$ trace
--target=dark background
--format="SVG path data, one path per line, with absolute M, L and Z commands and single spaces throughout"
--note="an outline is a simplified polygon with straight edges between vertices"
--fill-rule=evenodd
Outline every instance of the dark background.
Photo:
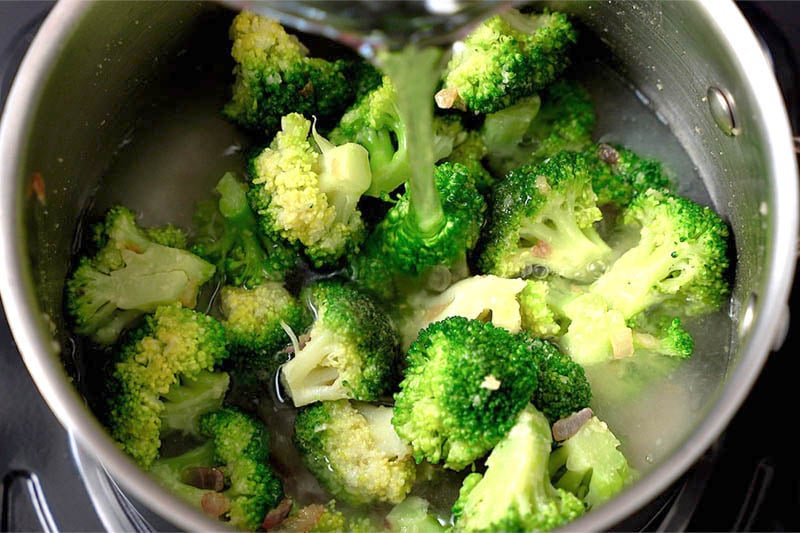
M 674 527 L 691 531 L 800 531 L 800 442 L 794 438 L 793 416 L 784 427 L 777 424 L 777 417 L 791 412 L 790 396 L 798 384 L 798 366 L 793 349 L 800 340 L 798 321 L 795 316 L 782 350 L 772 354 L 746 402 L 720 439 L 692 471 L 672 489 L 681 505 L 667 505 L 665 509 L 680 507 L 683 518 L 645 520 L 647 529 Z M 68 434 L 63 430 L 38 394 L 18 355 L 4 318 L 0 312 L 0 465 L 2 508 L 0 531 L 38 531 L 47 528 L 48 518 L 40 509 L 50 509 L 49 526 L 68 531 L 94 531 L 103 528 L 90 502 L 69 450 Z M 769 48 L 795 133 L 800 131 L 800 101 L 797 66 L 800 55 L 800 1 L 739 2 L 738 4 Z M 44 1 L 0 1 L 0 105 L 4 100 L 16 65 L 29 44 L 35 28 L 53 3 Z M 800 283 L 796 282 L 789 305 L 800 314 Z

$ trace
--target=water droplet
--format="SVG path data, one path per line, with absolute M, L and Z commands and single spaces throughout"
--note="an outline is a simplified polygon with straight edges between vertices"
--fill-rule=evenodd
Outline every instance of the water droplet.
M 654 459 L 652 455 L 648 454 L 645 456 L 645 460 L 649 463 L 653 463 L 654 461 Z
M 594 276 L 597 277 L 606 271 L 607 267 L 606 261 L 598 260 L 588 264 L 586 268 L 589 273 Z

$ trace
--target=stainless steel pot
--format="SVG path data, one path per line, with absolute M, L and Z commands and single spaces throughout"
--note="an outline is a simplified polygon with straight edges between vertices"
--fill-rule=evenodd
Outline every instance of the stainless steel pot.
M 80 375 L 86 369 L 64 327 L 62 291 L 79 218 L 108 168 L 130 136 L 140 113 L 159 97 L 176 60 L 197 45 L 216 39 L 208 31 L 225 12 L 219 5 L 190 2 L 61 2 L 52 10 L 25 57 L 8 98 L 0 131 L 0 287 L 5 311 L 20 352 L 44 398 L 59 419 L 124 488 L 158 514 L 189 530 L 206 530 L 216 525 L 157 486 L 116 447 L 85 403 Z M 780 344 L 788 320 L 788 295 L 795 266 L 798 217 L 798 178 L 788 120 L 774 77 L 753 33 L 732 2 L 702 0 L 690 2 L 658 2 L 645 1 L 560 3 L 556 6 L 573 12 L 608 46 L 617 68 L 677 138 L 704 181 L 714 206 L 730 222 L 735 238 L 736 270 L 731 312 L 735 329 L 713 374 L 704 376 L 702 401 L 692 406 L 685 433 L 658 456 L 633 488 L 568 527 L 577 530 L 603 530 L 642 507 L 686 471 L 723 430 L 747 394 L 772 349 Z M 171 201 L 176 195 L 191 196 L 197 184 L 179 183 L 173 192 L 149 196 L 148 205 L 154 224 L 170 219 Z M 155 132 L 140 130 L 133 135 L 147 135 Z

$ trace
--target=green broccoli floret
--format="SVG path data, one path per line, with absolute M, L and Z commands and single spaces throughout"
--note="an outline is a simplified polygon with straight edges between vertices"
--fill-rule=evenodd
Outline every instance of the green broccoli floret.
M 308 339 L 304 345 L 295 347 L 293 358 L 282 367 L 282 381 L 297 408 L 318 401 L 346 399 L 376 401 L 391 391 L 396 382 L 396 367 L 399 348 L 399 337 L 389 316 L 370 298 L 351 286 L 335 280 L 317 282 L 305 288 L 300 298 L 308 302 L 314 314 L 314 320 L 306 335 Z
M 585 366 L 634 355 L 633 333 L 621 312 L 610 308 L 605 300 L 597 294 L 586 292 L 579 295 L 564 305 L 563 312 L 569 322 L 569 326 L 557 341 L 559 347 L 575 361 L 581 365 Z
M 517 531 L 549 531 L 576 518 L 584 513 L 584 503 L 567 490 L 552 486 L 548 469 L 552 438 L 550 426 L 545 416 L 529 404 L 518 416 L 512 428 L 494 448 L 486 461 L 485 474 L 473 473 L 466 477 L 453 508 L 455 519 L 454 531 L 464 532 Z
M 455 49 L 443 78 L 443 88 L 437 95 L 437 102 L 441 108 L 455 108 L 483 114 L 494 112 L 513 104 L 521 97 L 528 96 L 555 81 L 569 63 L 567 52 L 576 40 L 576 33 L 565 15 L 561 13 L 523 14 L 514 8 L 481 23 Z
M 196 436 L 199 432 L 198 422 L 201 414 L 217 410 L 221 408 L 230 384 L 230 377 L 228 373 L 216 371 L 200 371 L 191 378 L 184 375 L 179 376 L 179 382 L 171 386 L 166 394 L 161 395 L 163 410 L 160 415 L 162 435 L 173 432 L 181 433 L 185 435 Z
M 401 306 L 401 336 L 403 340 L 403 346 L 407 348 L 416 338 L 420 330 L 430 324 L 452 316 L 460 316 L 471 319 L 485 320 L 512 333 L 520 332 L 522 322 L 518 295 L 526 286 L 526 280 L 502 278 L 490 275 L 480 275 L 466 278 L 451 285 L 444 291 L 432 294 L 429 290 L 422 290 L 408 298 L 406 303 Z
M 593 101 L 584 87 L 577 82 L 569 80 L 562 80 L 555 83 L 542 93 L 541 99 L 537 96 L 525 97 L 506 109 L 487 115 L 481 131 L 488 153 L 487 163 L 491 171 L 498 177 L 504 176 L 510 171 L 526 164 L 536 164 L 563 150 L 580 151 L 590 144 L 596 120 Z
M 371 179 L 367 150 L 354 142 L 335 146 L 312 130 L 312 122 L 296 112 L 282 117 L 280 130 L 269 147 L 250 160 L 250 177 L 252 186 L 248 193 L 251 205 L 264 235 L 273 240 L 285 239 L 293 244 L 302 246 L 305 253 L 316 267 L 333 264 L 345 254 L 355 251 L 365 236 L 364 224 L 357 206 L 359 199 L 369 186 Z
M 233 173 L 226 173 L 220 180 L 214 190 L 220 197 L 218 201 L 201 203 L 194 213 L 195 237 L 191 251 L 216 265 L 218 274 L 224 284 L 252 288 L 267 280 L 281 281 L 297 266 L 299 259 L 298 253 L 281 240 L 265 238 L 260 232 L 256 218 L 250 207 L 247 196 L 248 184 L 238 180 Z
M 456 470 L 463 469 L 488 452 L 513 425 L 517 415 L 530 400 L 537 386 L 538 369 L 532 349 L 524 337 L 512 334 L 489 323 L 458 317 L 452 317 L 429 325 L 409 348 L 407 358 L 408 367 L 395 399 L 393 423 L 400 437 L 411 443 L 417 463 L 425 459 L 434 464 L 443 462 L 445 467 Z
M 553 344 L 545 340 L 533 337 L 530 340 L 538 369 L 538 386 L 532 397 L 532 403 L 539 410 L 543 412 L 552 423 L 560 419 L 589 406 L 592 398 L 591 387 L 582 366 L 563 353 Z
M 397 436 L 391 422 L 392 408 L 340 400 L 333 402 L 321 402 L 299 411 L 295 423 L 295 442 L 302 455 L 305 464 L 327 490 L 338 500 L 357 505 L 378 502 L 400 503 L 406 496 L 414 483 L 416 468 L 411 448 Z
M 633 331 L 633 345 L 637 355 L 643 353 L 664 355 L 681 358 L 688 358 L 692 355 L 694 348 L 694 340 L 689 332 L 684 328 L 680 318 L 661 315 L 650 316 L 646 313 L 641 313 L 627 322 Z
M 403 501 L 398 504 L 386 515 L 385 520 L 388 526 L 389 532 L 440 533 L 447 530 L 429 511 L 429 502 L 423 498 L 416 496 L 408 496 Z
M 593 508 L 612 498 L 635 478 L 636 472 L 630 467 L 624 455 L 618 449 L 620 443 L 605 423 L 593 416 L 572 436 L 561 443 L 550 455 L 549 469 L 554 485 L 575 495 L 587 504 L 587 508 Z
M 536 269 L 580 281 L 590 281 L 595 279 L 611 250 L 598 233 L 593 224 L 603 218 L 597 206 L 586 159 L 583 155 L 571 152 L 561 152 L 537 165 L 526 165 L 511 172 L 494 190 L 493 207 L 484 230 L 478 264 L 482 272 L 505 277 L 514 277 Z
M 310 324 L 311 318 L 305 306 L 279 282 L 267 281 L 252 289 L 227 286 L 222 288 L 219 295 L 221 322 L 226 331 L 229 347 L 235 364 L 241 368 L 255 369 L 265 358 L 269 359 L 292 342 L 289 332 L 304 331 Z M 275 364 L 273 370 L 277 369 Z
M 216 270 L 214 266 L 186 250 L 159 244 L 151 239 L 136 223 L 135 214 L 127 208 L 116 206 L 106 213 L 104 222 L 94 227 L 94 243 L 99 251 L 92 257 L 83 256 L 66 284 L 66 297 L 67 309 L 75 324 L 74 329 L 77 334 L 89 337 L 98 344 L 112 344 L 122 331 L 145 313 L 151 312 L 160 305 L 178 302 L 187 307 L 195 307 L 199 287 L 211 278 Z M 174 230 L 156 230 L 156 239 L 175 240 Z
M 641 157 L 632 151 L 621 146 L 602 143 L 593 147 L 586 152 L 592 166 L 592 185 L 598 197 L 598 206 L 611 205 L 620 209 L 626 207 L 632 200 L 635 195 L 643 193 L 650 189 L 666 192 L 671 191 L 674 187 L 659 161 Z
M 200 419 L 200 433 L 208 439 L 206 443 L 181 455 L 158 460 L 150 469 L 151 474 L 167 488 L 193 505 L 241 530 L 255 530 L 260 527 L 268 511 L 276 506 L 283 496 L 283 491 L 280 481 L 269 464 L 269 441 L 266 427 L 258 420 L 238 410 L 226 408 L 203 415 Z M 219 472 L 215 486 L 209 488 L 197 487 L 212 469 Z
M 525 288 L 519 293 L 518 298 L 523 329 L 538 337 L 547 338 L 552 338 L 560 335 L 565 330 L 563 311 L 563 306 L 574 298 L 570 284 L 558 279 L 552 278 L 548 280 L 542 279 L 527 279 Z
M 183 229 L 171 224 L 165 224 L 167 225 L 143 229 L 146 236 L 155 243 L 168 247 L 183 249 L 187 249 L 187 244 L 188 238 L 187 234 Z
M 590 291 L 602 297 L 610 308 L 621 313 L 626 320 L 647 309 L 660 305 L 675 316 L 693 316 L 718 310 L 729 290 L 725 274 L 728 265 L 727 250 L 728 229 L 722 218 L 708 207 L 700 205 L 685 197 L 651 190 L 636 196 L 621 215 L 623 223 L 639 230 L 639 242 L 623 253 L 590 287 Z
M 363 91 L 371 85 L 370 69 L 360 65 L 364 61 L 340 59 L 333 61 L 309 57 L 307 48 L 294 36 L 287 33 L 277 21 L 242 10 L 234 19 L 230 28 L 232 44 L 231 54 L 236 64 L 234 68 L 235 79 L 231 99 L 225 106 L 223 112 L 226 117 L 242 126 L 271 137 L 280 126 L 281 117 L 293 111 L 309 118 L 315 116 L 326 125 L 332 125 L 355 99 L 357 90 Z
M 209 398 L 204 391 L 199 390 L 203 384 L 214 384 L 214 391 L 222 392 L 222 378 L 207 375 L 218 367 L 228 355 L 224 329 L 213 317 L 175 305 L 159 306 L 152 315 L 146 316 L 144 325 L 129 335 L 120 348 L 109 380 L 107 424 L 111 434 L 125 452 L 132 456 L 142 467 L 148 467 L 158 456 L 161 432 L 172 428 L 163 427 L 162 416 L 166 416 L 168 421 L 179 421 L 177 430 L 194 426 L 192 421 L 203 407 L 213 404 L 215 393 Z M 189 409 L 185 412 L 165 405 L 172 399 Z M 201 395 L 196 403 L 190 401 L 191 391 L 196 391 Z M 174 390 L 187 385 L 189 393 Z

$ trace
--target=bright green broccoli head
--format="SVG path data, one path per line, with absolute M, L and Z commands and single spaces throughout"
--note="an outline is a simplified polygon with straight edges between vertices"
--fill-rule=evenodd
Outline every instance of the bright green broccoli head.
M 718 310 L 729 292 L 728 282 L 725 276 L 728 265 L 727 249 L 728 227 L 719 215 L 708 207 L 700 205 L 685 197 L 651 190 L 636 196 L 622 215 L 624 223 L 639 231 L 639 242 L 623 253 L 599 279 L 594 282 L 590 290 L 604 298 L 612 309 L 619 311 L 627 319 L 658 304 L 675 316 L 692 316 Z
M 305 289 L 301 296 L 309 303 L 315 317 L 304 345 L 295 347 L 293 358 L 282 367 L 282 380 L 296 407 L 319 401 L 350 399 L 375 402 L 390 392 L 396 383 L 396 369 L 399 346 L 399 337 L 390 318 L 372 299 L 353 287 L 338 281 L 319 281 Z
M 572 436 L 560 444 L 551 454 L 549 468 L 556 487 L 570 492 L 585 502 L 588 508 L 593 508 L 612 498 L 635 478 L 636 472 L 629 466 L 626 458 L 618 448 L 621 444 L 605 423 L 601 421 L 595 416 L 590 419 Z
M 539 163 L 563 150 L 580 151 L 590 144 L 596 120 L 593 101 L 584 87 L 577 82 L 570 80 L 560 80 L 549 87 L 539 96 L 525 97 L 506 109 L 487 115 L 481 131 L 489 153 L 487 162 L 489 167 L 496 176 L 503 177 L 510 171 L 523 165 Z
M 151 312 L 161 305 L 178 302 L 187 307 L 195 307 L 198 289 L 213 276 L 216 267 L 184 249 L 162 245 L 150 239 L 147 232 L 136 224 L 135 215 L 131 210 L 117 206 L 108 211 L 103 222 L 94 228 L 94 240 L 99 249 L 93 257 L 83 256 L 67 282 L 66 292 L 67 310 L 75 322 L 75 332 L 101 344 L 111 344 L 125 328 L 131 325 L 144 313 Z M 157 239 L 175 240 L 175 230 L 161 228 L 155 232 Z
M 176 305 L 158 307 L 154 314 L 146 317 L 144 325 L 127 339 L 120 349 L 109 382 L 108 405 L 108 426 L 112 436 L 126 452 L 145 468 L 158 456 L 162 426 L 161 416 L 170 414 L 165 405 L 172 393 L 174 399 L 186 400 L 172 390 L 184 383 L 190 386 L 194 380 L 204 380 L 205 372 L 213 371 L 228 356 L 224 329 L 214 318 Z
M 267 430 L 263 423 L 252 416 L 231 408 L 225 408 L 202 415 L 199 422 L 201 435 L 207 439 L 205 443 L 180 455 L 155 461 L 150 471 L 161 484 L 213 517 L 228 523 L 236 529 L 254 531 L 260 527 L 268 511 L 276 506 L 283 496 L 281 483 L 269 463 L 269 451 Z
M 492 324 L 460 317 L 451 317 L 426 327 L 408 350 L 408 366 L 399 391 L 395 396 L 394 425 L 400 437 L 411 443 L 417 462 L 426 459 L 433 464 L 444 463 L 445 467 L 457 470 L 465 468 L 490 450 L 512 426 L 517 415 L 529 401 L 536 388 L 538 371 L 532 351 L 526 340 Z
M 562 353 L 553 343 L 537 338 L 531 338 L 530 343 L 539 369 L 538 378 L 538 386 L 532 397 L 532 402 L 552 423 L 590 405 L 592 394 L 591 387 L 582 366 L 575 362 L 567 355 Z
M 332 61 L 309 57 L 307 48 L 294 36 L 288 34 L 277 21 L 242 10 L 234 19 L 230 29 L 232 44 L 231 54 L 235 62 L 234 72 L 236 77 L 233 87 L 231 100 L 224 106 L 223 115 L 242 126 L 271 137 L 280 126 L 281 117 L 293 111 L 309 118 L 315 116 L 326 124 L 332 124 L 355 99 L 357 86 L 370 84 L 367 69 L 355 66 L 362 61 L 341 59 Z M 353 76 L 365 82 L 352 83 Z
M 369 239 L 377 242 L 371 244 L 393 271 L 417 277 L 436 265 L 451 266 L 464 258 L 468 251 L 472 249 L 477 241 L 486 208 L 485 200 L 475 187 L 474 178 L 467 168 L 457 163 L 443 163 L 435 167 L 434 178 L 444 217 L 434 235 L 427 235 L 420 227 L 412 211 L 414 202 L 405 193 L 390 210 L 383 221 L 378 225 Z
M 552 438 L 549 424 L 545 416 L 530 405 L 517 416 L 513 426 L 492 451 L 486 461 L 486 470 L 484 474 L 472 473 L 464 480 L 459 496 L 453 507 L 455 522 L 454 530 L 462 532 L 513 531 L 549 531 L 574 519 L 584 513 L 584 504 L 569 492 L 552 486 L 548 469 Z
M 392 411 L 390 407 L 371 405 L 340 400 L 333 402 L 322 402 L 306 408 L 298 413 L 295 423 L 295 441 L 306 465 L 322 484 L 336 499 L 356 505 L 377 502 L 399 503 L 406 497 L 414 482 L 416 470 L 411 448 L 398 437 L 391 423 Z
M 226 173 L 220 180 L 215 188 L 220 200 L 201 203 L 195 211 L 193 219 L 196 230 L 191 251 L 216 265 L 218 275 L 224 284 L 252 288 L 267 280 L 283 280 L 299 263 L 299 254 L 282 240 L 268 239 L 260 233 L 257 220 L 249 205 L 247 192 L 248 184 L 238 180 L 233 173 Z
M 635 195 L 643 193 L 650 189 L 667 192 L 673 189 L 670 179 L 664 172 L 662 164 L 658 161 L 641 157 L 634 152 L 621 146 L 602 143 L 586 151 L 592 166 L 592 185 L 598 197 L 598 205 L 612 205 L 620 209 L 626 207 L 632 200 Z
M 367 152 L 362 146 L 352 143 L 335 146 L 314 132 L 309 139 L 312 122 L 296 112 L 282 117 L 281 129 L 270 146 L 250 161 L 250 176 L 253 187 L 249 191 L 251 204 L 264 234 L 273 240 L 285 239 L 301 247 L 316 267 L 333 264 L 345 254 L 356 249 L 365 236 L 364 225 L 356 203 L 369 186 L 371 177 Z
M 637 354 L 643 353 L 664 355 L 681 358 L 689 358 L 694 350 L 694 340 L 691 335 L 684 327 L 680 318 L 661 315 L 649 316 L 646 312 L 636 316 L 628 322 L 633 331 L 633 344 Z
M 611 250 L 594 228 L 594 223 L 602 218 L 591 184 L 586 157 L 570 152 L 561 152 L 537 165 L 528 165 L 512 171 L 494 190 L 493 206 L 484 233 L 478 265 L 482 272 L 507 277 L 526 276 L 537 269 L 573 280 L 586 281 L 594 279 Z
M 440 107 L 462 109 L 477 113 L 489 113 L 502 109 L 550 84 L 561 74 L 568 64 L 567 52 L 576 40 L 576 33 L 565 15 L 560 13 L 525 14 L 513 9 L 485 21 L 472 31 L 460 46 L 456 48 L 444 75 L 443 89 L 436 96 Z

